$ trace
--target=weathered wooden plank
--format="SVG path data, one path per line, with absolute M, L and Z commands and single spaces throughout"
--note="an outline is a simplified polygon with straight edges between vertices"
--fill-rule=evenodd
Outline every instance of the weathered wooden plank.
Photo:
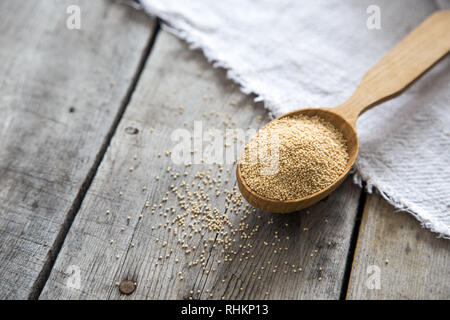
M 75 1 L 81 10 L 81 30 L 66 28 L 67 8 L 73 1 L 0 1 L 0 8 L 0 145 L 0 299 L 22 299 L 35 297 L 43 285 L 55 257 L 55 252 L 66 233 L 85 188 L 83 184 L 91 179 L 102 154 L 101 150 L 123 107 L 123 102 L 148 46 L 154 26 L 144 15 L 124 6 L 114 4 L 109 1 Z
M 223 135 L 227 127 L 247 130 L 248 126 L 255 128 L 262 125 L 260 119 L 267 115 L 260 104 L 254 106 L 251 97 L 245 96 L 226 79 L 224 70 L 212 69 L 200 52 L 192 52 L 179 40 L 164 32 L 160 32 L 134 94 L 102 163 L 78 213 L 42 294 L 40 299 L 115 298 L 146 299 L 193 299 L 302 298 L 339 298 L 351 235 L 355 219 L 360 190 L 348 181 L 334 194 L 307 211 L 288 215 L 280 215 L 256 212 L 246 215 L 242 206 L 231 204 L 227 209 L 225 190 L 235 187 L 235 166 L 231 160 L 225 163 L 221 172 L 218 165 L 202 163 L 187 166 L 176 163 L 164 153 L 178 145 L 170 138 L 180 128 L 186 137 L 193 133 L 200 122 L 204 132 L 212 128 L 219 130 Z M 179 224 L 165 223 L 185 213 L 171 190 L 171 184 L 183 190 L 180 184 L 183 179 L 191 188 L 192 193 L 204 189 L 210 200 L 198 200 L 226 214 L 234 227 L 241 225 L 247 236 L 243 236 L 242 230 L 229 237 L 236 241 L 222 254 L 221 232 L 203 230 L 198 233 L 191 231 L 190 222 L 197 221 L 194 229 L 207 221 L 191 220 L 192 214 L 186 214 L 186 235 Z M 137 282 L 136 292 L 129 296 L 121 296 L 116 284 L 128 279 Z M 222 181 L 221 185 L 214 183 L 203 184 L 203 179 L 195 178 L 195 173 L 209 170 L 210 177 Z M 74 286 L 75 270 L 79 270 L 80 286 Z M 170 191 L 167 201 L 159 208 L 166 191 Z M 189 268 L 189 262 L 199 259 L 199 264 Z M 231 250 L 237 253 L 231 253 L 226 263 L 224 255 Z M 200 217 L 204 217 L 207 211 L 204 206 Z M 259 230 L 248 238 L 257 225 Z M 200 265 L 204 256 L 205 270 Z M 153 203 L 158 206 L 152 214 Z M 180 173 L 180 177 L 174 178 L 175 172 Z M 221 194 L 216 197 L 216 186 Z M 198 147 L 189 143 L 189 149 Z M 170 165 L 172 176 L 166 170 Z M 183 249 L 183 240 L 188 247 Z
M 450 242 L 444 239 L 440 239 L 434 234 L 422 228 L 417 220 L 409 214 L 404 212 L 398 212 L 378 195 L 369 195 L 363 214 L 360 231 L 347 294 L 347 299 L 450 299 Z M 376 283 L 379 274 L 379 287 Z

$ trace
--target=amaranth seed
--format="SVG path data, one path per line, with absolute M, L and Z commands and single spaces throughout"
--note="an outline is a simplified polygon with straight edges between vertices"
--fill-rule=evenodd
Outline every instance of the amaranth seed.
M 349 159 L 346 141 L 341 132 L 336 129 L 332 124 L 317 116 L 297 115 L 276 120 L 269 123 L 258 132 L 245 148 L 241 160 L 241 174 L 247 185 L 258 194 L 271 199 L 282 200 L 289 200 L 302 198 L 322 190 L 329 186 L 338 179 L 345 169 Z

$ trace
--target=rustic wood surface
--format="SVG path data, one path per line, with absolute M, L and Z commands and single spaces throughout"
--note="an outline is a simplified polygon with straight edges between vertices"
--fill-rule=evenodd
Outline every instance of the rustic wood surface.
M 188 262 L 201 255 L 205 239 L 215 238 L 215 231 L 192 237 L 174 236 L 164 225 L 167 218 L 158 214 L 173 205 L 176 209 L 175 214 L 169 213 L 170 220 L 181 210 L 172 196 L 152 215 L 151 206 L 159 203 L 172 184 L 177 185 L 184 179 L 189 186 L 195 180 L 195 172 L 211 169 L 211 177 L 218 175 L 218 166 L 202 164 L 189 166 L 177 165 L 164 153 L 174 145 L 170 138 L 175 128 L 183 128 L 193 132 L 193 121 L 201 121 L 205 131 L 209 128 L 225 129 L 224 121 L 233 122 L 232 128 L 258 127 L 262 125 L 261 118 L 266 115 L 261 105 L 253 105 L 252 98 L 244 95 L 226 79 L 224 71 L 211 68 L 200 52 L 190 51 L 184 43 L 163 31 L 158 34 L 154 47 L 129 105 L 70 231 L 40 299 L 73 299 L 84 298 L 114 299 L 118 298 L 141 299 L 241 299 L 254 298 L 261 299 L 340 298 L 351 235 L 356 216 L 360 190 L 348 181 L 334 194 L 307 211 L 286 215 L 253 212 L 243 221 L 253 229 L 259 224 L 259 231 L 248 241 L 238 237 L 233 245 L 237 253 L 231 262 L 224 262 L 224 255 L 210 243 L 206 250 L 206 272 L 198 265 L 190 268 Z M 210 204 L 225 213 L 225 190 L 235 187 L 235 164 L 223 165 L 223 179 L 230 179 L 220 187 L 221 195 L 217 197 L 213 191 Z M 136 281 L 136 291 L 130 296 L 121 295 L 116 284 L 124 280 Z M 67 286 L 74 265 L 81 270 L 81 285 L 79 289 Z M 238 225 L 243 217 L 242 210 L 235 212 L 230 208 L 227 213 L 233 225 Z M 193 251 L 187 255 L 176 238 L 186 239 Z M 165 171 L 168 166 L 183 175 L 175 180 Z M 279 243 L 274 233 L 278 231 Z M 151 207 L 144 207 L 147 200 Z M 249 241 L 253 247 L 245 247 Z M 179 106 L 185 107 L 180 113 Z
M 443 239 L 438 239 L 436 235 L 422 228 L 416 219 L 406 212 L 398 212 L 383 199 L 378 196 L 370 195 L 365 207 L 361 224 L 355 257 L 353 263 L 347 299 L 450 299 L 450 241 Z M 379 287 L 376 286 L 375 273 L 379 273 Z
M 205 132 L 216 128 L 223 134 L 226 129 L 257 129 L 268 120 L 267 113 L 227 79 L 224 70 L 213 69 L 200 52 L 189 50 L 184 43 L 159 29 L 156 23 L 140 12 L 107 0 L 101 1 L 76 1 L 82 11 L 81 30 L 67 30 L 66 25 L 68 1 L 0 1 L 0 113 L 2 117 L 0 131 L 0 299 L 231 299 L 327 299 L 450 298 L 449 240 L 438 239 L 407 213 L 398 213 L 377 195 L 367 196 L 347 179 L 339 189 L 313 207 L 294 214 L 280 215 L 254 211 L 241 202 L 236 186 L 234 161 L 223 164 L 175 164 L 169 151 L 178 145 L 170 136 L 177 133 L 189 137 L 200 124 Z M 373 274 L 373 265 L 380 270 L 380 289 L 368 289 L 368 280 Z M 194 211 L 197 203 L 204 203 L 202 214 L 193 219 L 179 205 Z M 193 195 L 175 194 L 188 184 Z M 230 247 L 223 251 L 223 234 L 227 234 Z M 211 204 L 211 213 L 205 221 L 197 219 L 209 210 Z M 219 234 L 206 228 L 223 226 Z M 229 216 L 231 228 L 219 212 Z M 198 154 L 197 145 L 192 145 L 193 157 Z M 187 220 L 186 230 L 182 229 L 182 217 Z M 175 224 L 167 223 L 182 214 Z M 224 152 L 236 150 L 224 145 Z M 189 267 L 197 258 L 201 263 Z
M 67 8 L 71 1 L 0 1 L 0 112 L 1 118 L 0 133 L 0 299 L 14 299 L 35 298 L 40 293 L 62 241 L 77 209 L 85 188 L 99 162 L 102 149 L 123 106 L 124 100 L 149 42 L 153 28 L 152 22 L 143 14 L 107 1 L 76 1 L 82 11 L 81 30 L 70 30 L 66 28 Z

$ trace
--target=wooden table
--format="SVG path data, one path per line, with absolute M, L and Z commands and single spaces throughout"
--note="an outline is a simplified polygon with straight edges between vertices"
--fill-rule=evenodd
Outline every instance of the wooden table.
M 196 120 L 206 128 L 259 128 L 268 118 L 261 103 L 253 103 L 253 97 L 242 94 L 237 86 L 227 80 L 225 71 L 212 68 L 199 51 L 191 51 L 186 44 L 159 28 L 158 22 L 128 7 L 106 1 L 78 1 L 81 11 L 81 30 L 66 28 L 68 1 L 10 1 L 0 2 L 0 205 L 0 299 L 398 299 L 450 299 L 450 243 L 423 229 L 411 215 L 397 211 L 379 196 L 366 194 L 349 179 L 332 195 L 308 210 L 288 215 L 276 215 L 257 211 L 245 216 L 244 229 L 258 227 L 249 244 L 244 237 L 236 237 L 231 261 L 225 262 L 214 230 L 195 235 L 187 241 L 192 252 L 187 254 L 176 237 L 167 229 L 165 213 L 180 210 L 172 196 L 151 214 L 153 204 L 159 205 L 166 192 L 183 180 L 188 184 L 199 184 L 195 173 L 210 169 L 210 175 L 215 177 L 221 172 L 228 181 L 214 191 L 208 203 L 226 215 L 225 191 L 236 187 L 233 162 L 222 166 L 212 164 L 176 165 L 166 153 L 174 146 L 171 136 L 177 128 L 193 132 Z M 243 211 L 228 211 L 231 224 L 236 226 L 243 221 Z M 205 268 L 189 265 L 197 255 L 204 256 Z M 166 172 L 168 167 L 182 176 L 175 177 Z M 129 295 L 121 293 L 119 289 L 134 291 Z M 123 280 L 131 280 L 127 289 Z

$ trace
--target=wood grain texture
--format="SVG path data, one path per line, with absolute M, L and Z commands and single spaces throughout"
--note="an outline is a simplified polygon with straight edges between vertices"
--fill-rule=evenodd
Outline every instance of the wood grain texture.
M 193 177 L 196 172 L 208 170 L 211 177 L 217 176 L 220 170 L 216 164 L 194 164 L 188 167 L 177 164 L 165 152 L 173 149 L 175 142 L 170 139 L 176 129 L 186 129 L 188 134 L 194 130 L 195 121 L 200 121 L 204 131 L 213 128 L 223 131 L 226 127 L 239 128 L 260 127 L 266 114 L 261 104 L 253 105 L 252 98 L 244 95 L 226 79 L 224 70 L 212 69 L 200 52 L 190 51 L 184 43 L 162 30 L 158 35 L 151 55 L 127 109 L 102 163 L 77 215 L 40 298 L 45 299 L 187 299 L 251 299 L 339 298 L 351 235 L 355 220 L 360 190 L 348 181 L 332 195 L 307 211 L 286 215 L 271 214 L 257 211 L 245 217 L 240 210 L 226 209 L 225 190 L 236 188 L 235 166 L 232 162 L 223 165 L 222 185 L 216 197 L 214 188 L 209 204 L 228 216 L 233 225 L 240 224 L 249 233 L 259 224 L 259 230 L 251 238 L 251 248 L 243 238 L 235 236 L 233 260 L 225 263 L 223 254 L 213 246 L 219 246 L 219 235 L 214 231 L 203 231 L 190 238 L 181 231 L 175 237 L 173 224 L 165 225 L 166 219 L 173 219 L 181 210 L 171 192 L 166 202 L 152 214 L 151 205 L 160 203 L 166 192 L 183 180 L 195 191 L 203 180 Z M 131 280 L 137 283 L 136 291 L 130 295 L 121 295 L 117 285 L 123 280 Z M 198 258 L 205 243 L 209 244 L 204 253 L 207 273 L 199 266 L 189 267 L 189 261 Z M 67 285 L 72 280 L 71 265 L 80 270 L 81 286 L 77 288 Z M 188 254 L 180 246 L 177 237 L 187 241 L 192 252 Z M 182 176 L 175 178 L 166 171 L 169 165 L 172 172 L 180 172 Z M 276 230 L 280 241 L 274 237 Z M 144 205 L 149 200 L 150 208 Z M 171 213 L 171 205 L 176 212 Z
M 48 273 L 56 244 L 61 241 L 62 232 L 71 222 L 75 203 L 85 181 L 92 171 L 100 151 L 119 111 L 152 33 L 152 24 L 145 15 L 107 1 L 76 1 L 81 9 L 81 30 L 69 30 L 66 26 L 67 8 L 73 1 L 0 1 L 0 114 L 2 118 L 0 128 L 0 299 L 23 299 L 35 296 Z
M 347 295 L 347 299 L 450 299 L 450 244 L 448 240 L 436 238 L 436 235 L 422 228 L 417 220 L 408 213 L 398 212 L 382 198 L 376 195 L 369 195 L 364 211 Z M 374 276 L 374 268 L 369 266 L 378 266 L 380 273 L 380 289 L 376 289 L 372 278 L 368 280 L 370 276 Z

